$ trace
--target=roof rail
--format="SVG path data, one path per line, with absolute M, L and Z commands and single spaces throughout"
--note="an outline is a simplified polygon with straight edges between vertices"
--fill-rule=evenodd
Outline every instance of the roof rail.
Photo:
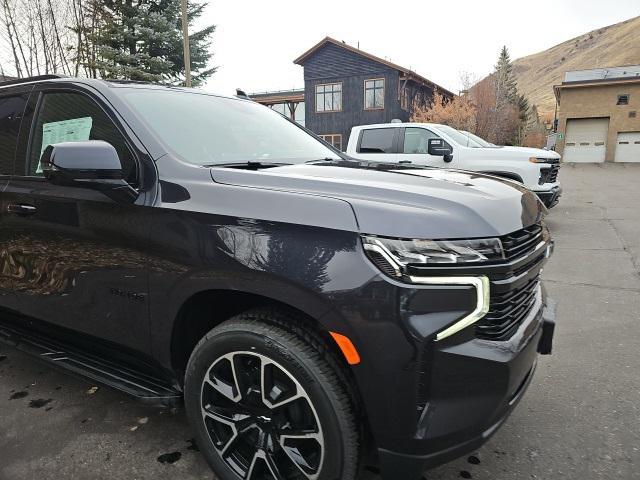
M 21 78 L 14 79 L 8 81 L 0 82 L 0 87 L 19 84 L 32 82 L 46 80 L 64 78 L 71 78 L 67 75 L 55 74 L 46 74 L 48 75 L 43 75 Z

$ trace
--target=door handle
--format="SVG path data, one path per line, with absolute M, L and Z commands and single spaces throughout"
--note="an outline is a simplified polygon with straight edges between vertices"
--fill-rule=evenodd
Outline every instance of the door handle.
M 37 210 L 35 206 L 27 204 L 9 204 L 7 207 L 7 212 L 13 214 L 21 216 L 26 216 L 35 214 Z

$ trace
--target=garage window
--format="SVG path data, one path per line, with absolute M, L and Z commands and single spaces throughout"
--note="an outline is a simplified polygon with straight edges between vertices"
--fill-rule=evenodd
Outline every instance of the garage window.
M 628 105 L 629 101 L 629 95 L 627 94 L 620 94 L 622 95 L 618 95 L 617 105 Z

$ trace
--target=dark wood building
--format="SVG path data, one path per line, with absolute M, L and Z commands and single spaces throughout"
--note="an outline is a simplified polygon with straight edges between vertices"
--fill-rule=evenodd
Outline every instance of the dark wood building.
M 331 38 L 327 37 L 293 61 L 303 67 L 305 87 L 302 100 L 299 95 L 303 91 L 276 92 L 252 95 L 255 100 L 277 109 L 291 118 L 295 118 L 295 111 L 304 108 L 304 125 L 340 149 L 345 150 L 352 126 L 388 122 L 394 119 L 409 121 L 411 107 L 415 100 L 430 102 L 436 89 L 446 98 L 452 98 L 454 94 L 410 70 Z M 291 102 L 297 103 L 292 111 Z M 293 98 L 293 92 L 299 96 Z

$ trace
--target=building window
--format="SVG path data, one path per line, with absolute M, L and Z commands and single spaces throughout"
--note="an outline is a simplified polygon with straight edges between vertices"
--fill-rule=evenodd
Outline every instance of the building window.
M 303 102 L 292 103 L 279 103 L 268 105 L 272 110 L 276 111 L 284 116 L 293 120 L 300 125 L 305 126 L 305 103 Z M 294 111 L 293 116 L 291 112 L 292 108 Z
M 342 135 L 340 134 L 323 134 L 325 135 L 320 135 L 321 138 L 332 145 L 332 146 L 340 151 L 342 151 Z
M 316 112 L 337 112 L 342 110 L 342 83 L 333 83 L 331 84 L 324 84 L 316 85 Z
M 629 101 L 629 95 L 627 94 L 622 94 L 617 96 L 617 105 L 628 105 Z
M 364 85 L 364 110 L 375 109 L 384 109 L 384 78 L 380 79 L 375 79 L 365 80 Z
M 628 117 L 631 118 L 636 118 L 636 111 L 631 111 L 628 113 Z
M 406 111 L 410 110 L 409 109 L 409 91 L 407 87 L 403 87 L 402 89 L 401 87 L 400 98 L 400 104 L 402 109 Z

